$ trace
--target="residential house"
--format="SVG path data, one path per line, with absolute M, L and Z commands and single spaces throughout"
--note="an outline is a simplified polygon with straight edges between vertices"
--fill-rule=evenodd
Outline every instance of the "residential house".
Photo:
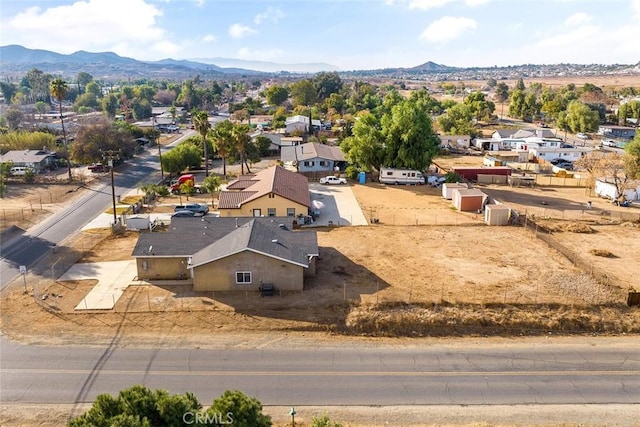
M 292 166 L 299 172 L 305 173 L 308 172 L 325 172 L 329 174 L 339 170 L 343 170 L 346 166 L 346 161 L 342 152 L 338 146 L 333 146 L 317 143 L 306 143 L 295 146 L 282 148 L 281 159 L 283 164 Z
M 301 133 L 309 133 L 309 117 L 301 115 L 297 115 L 290 117 L 286 118 L 285 123 L 285 132 L 289 134 L 296 132 Z M 311 123 L 312 125 L 312 130 L 315 129 L 319 130 L 322 124 L 320 120 L 312 119 Z
M 259 136 L 265 137 L 271 140 L 271 143 L 269 149 L 269 153 L 275 155 L 280 155 L 282 147 L 292 146 L 301 144 L 303 141 L 303 137 L 286 137 L 281 134 L 269 132 L 270 133 L 260 132 L 255 132 L 250 135 L 252 139 L 254 139 Z
M 12 163 L 14 167 L 26 167 L 31 169 L 38 173 L 48 170 L 57 168 L 56 155 L 57 154 L 43 150 L 13 150 L 1 155 L 0 156 L 0 163 Z
M 442 148 L 451 148 L 464 149 L 469 148 L 471 139 L 470 135 L 438 135 L 440 139 Z
M 535 159 L 544 160 L 548 162 L 557 159 L 567 160 L 573 162 L 583 157 L 586 153 L 590 151 L 583 148 L 551 148 L 541 147 L 539 148 L 530 148 L 529 153 L 531 159 Z
M 608 138 L 633 139 L 635 137 L 636 129 L 631 127 L 620 126 L 608 125 L 600 125 L 598 130 L 598 134 L 604 136 Z
M 277 290 L 303 290 L 304 278 L 315 274 L 315 260 L 319 254 L 316 231 L 290 231 L 291 218 L 230 218 L 205 216 L 201 218 L 173 218 L 168 233 L 141 233 L 132 254 L 136 261 L 138 280 L 191 280 L 194 291 L 257 291 L 265 284 L 273 284 Z
M 229 184 L 226 189 L 220 193 L 218 207 L 221 216 L 232 217 L 264 216 L 271 217 L 281 216 L 294 217 L 301 215 L 307 216 L 311 205 L 308 187 L 308 181 L 306 177 L 297 173 L 289 171 L 279 166 L 273 166 L 254 175 L 244 175 Z
M 546 128 L 525 128 L 517 131 L 510 136 L 510 138 L 518 139 L 534 137 L 539 138 L 557 138 L 557 137 L 553 130 Z
M 511 138 L 511 136 L 516 132 L 512 129 L 498 129 L 493 132 L 492 137 L 493 139 L 502 140 L 507 138 Z

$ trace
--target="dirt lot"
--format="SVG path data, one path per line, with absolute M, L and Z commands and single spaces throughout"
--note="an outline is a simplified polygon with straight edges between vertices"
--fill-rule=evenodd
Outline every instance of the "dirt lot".
M 66 339 L 91 329 L 95 336 L 111 336 L 113 326 L 119 325 L 121 333 L 144 338 L 150 331 L 161 330 L 181 336 L 185 330 L 204 333 L 212 327 L 229 332 L 272 330 L 295 331 L 327 331 L 351 334 L 405 334 L 401 325 L 386 325 L 387 331 L 376 330 L 367 320 L 411 303 L 416 321 L 426 323 L 445 334 L 446 316 L 470 320 L 470 334 L 510 334 L 508 323 L 516 321 L 511 312 L 505 314 L 505 306 L 520 306 L 530 334 L 549 328 L 570 331 L 594 328 L 590 323 L 565 325 L 546 321 L 543 315 L 556 316 L 557 307 L 590 307 L 594 319 L 606 317 L 601 304 L 618 306 L 622 312 L 612 313 L 608 330 L 631 331 L 629 324 L 640 324 L 638 311 L 625 311 L 623 304 L 640 256 L 640 228 L 634 223 L 620 224 L 583 211 L 584 189 L 511 189 L 495 186 L 484 187 L 484 191 L 521 211 L 539 209 L 538 197 L 548 201 L 544 209 L 556 208 L 565 213 L 565 219 L 548 219 L 541 213 L 537 215 L 547 228 L 555 228 L 553 235 L 578 254 L 583 261 L 609 273 L 609 286 L 602 285 L 589 276 L 592 272 L 579 269 L 531 232 L 521 227 L 487 227 L 482 222 L 482 214 L 456 212 L 440 195 L 441 190 L 425 186 L 383 186 L 372 183 L 352 187 L 366 215 L 380 218 L 379 226 L 318 229 L 318 240 L 321 248 L 316 277 L 309 280 L 303 293 L 284 294 L 268 300 L 252 294 L 196 294 L 186 286 L 135 286 L 128 289 L 111 313 L 78 314 L 72 310 L 93 285 L 93 281 L 49 283 L 45 278 L 36 279 L 43 292 L 55 296 L 46 302 L 57 314 L 45 312 L 18 288 L 3 296 L 2 328 L 8 334 L 37 340 L 43 324 L 65 333 Z M 129 259 L 136 237 L 135 232 L 114 238 L 105 234 L 105 241 L 83 256 L 82 262 Z M 493 319 L 477 327 L 476 314 L 487 310 L 491 306 Z M 451 306 L 446 314 L 435 315 L 428 309 L 433 304 Z M 572 229 L 571 224 L 583 224 L 591 233 L 563 231 Z M 592 250 L 609 250 L 614 256 L 604 257 L 592 254 Z M 596 199 L 593 211 L 601 209 Z M 461 159 L 472 164 L 478 159 Z M 168 199 L 160 202 L 174 203 L 178 200 Z M 98 240 L 94 231 L 90 241 Z M 540 313 L 532 320 L 531 312 Z M 196 197 L 206 201 L 208 195 Z M 417 334 L 430 334 L 423 329 Z
M 47 310 L 34 302 L 33 293 L 24 294 L 20 283 L 2 295 L 1 330 L 6 336 L 32 343 L 84 344 L 90 334 L 92 344 L 146 345 L 217 346 L 222 336 L 228 346 L 264 346 L 276 333 L 286 335 L 291 345 L 309 345 L 309 341 L 339 344 L 345 341 L 374 345 L 383 337 L 443 336 L 534 335 L 585 333 L 598 334 L 639 333 L 640 310 L 624 306 L 629 279 L 635 276 L 640 255 L 640 229 L 637 224 L 612 222 L 610 218 L 581 211 L 586 196 L 583 189 L 517 189 L 489 186 L 482 190 L 515 208 L 538 216 L 557 238 L 587 261 L 611 274 L 611 286 L 603 286 L 523 227 L 486 227 L 477 214 L 456 212 L 440 196 L 440 190 L 427 187 L 388 187 L 371 184 L 352 186 L 365 214 L 381 219 L 379 225 L 318 230 L 320 256 L 317 276 L 307 282 L 305 291 L 264 298 L 251 294 L 197 294 L 187 286 L 130 286 L 112 312 L 75 313 L 73 309 L 96 281 L 52 282 L 47 276 L 31 278 L 49 297 L 43 304 Z M 104 229 L 68 243 L 83 254 L 81 262 L 129 259 L 137 235 L 110 236 Z M 425 426 L 424 419 L 437 420 L 436 425 L 482 425 L 461 421 L 459 408 L 435 409 L 380 408 L 375 420 L 392 419 L 398 422 L 397 411 L 408 413 L 404 425 Z M 0 424 L 13 425 L 64 425 L 68 411 L 65 407 L 40 409 L 4 406 Z M 354 426 L 371 425 L 372 409 L 329 409 L 332 418 Z M 588 418 L 581 412 L 573 418 L 593 421 L 605 425 L 610 418 L 602 414 Z M 501 414 L 511 413 L 513 423 L 527 425 L 515 408 L 503 408 Z M 556 426 L 549 411 L 533 416 L 539 423 Z M 533 210 L 555 208 L 566 216 L 555 218 Z M 603 257 L 590 254 L 591 249 L 609 250 L 614 256 Z M 594 198 L 594 213 L 610 208 Z M 459 159 L 461 164 L 475 164 L 477 158 Z M 280 413 L 277 408 L 266 408 L 266 413 Z M 405 343 L 400 337 L 386 342 Z M 277 425 L 286 425 L 286 419 L 277 419 Z M 480 416 L 485 420 L 493 419 L 489 413 Z M 56 190 L 48 188 L 34 196 Z M 178 203 L 172 198 L 160 203 Z M 590 233 L 568 231 L 591 229 Z M 206 195 L 194 198 L 209 201 Z M 51 212 L 60 207 L 53 202 Z M 91 243 L 102 242 L 89 250 Z M 542 197 L 548 204 L 539 205 Z

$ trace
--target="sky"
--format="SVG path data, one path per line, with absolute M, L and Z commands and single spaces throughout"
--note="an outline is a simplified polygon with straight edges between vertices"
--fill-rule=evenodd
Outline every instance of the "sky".
M 150 61 L 163 59 L 226 58 L 273 62 L 281 64 L 328 63 L 343 71 L 416 66 L 429 61 L 448 66 L 473 67 L 567 63 L 590 64 L 637 64 L 640 60 L 640 0 L 243 0 L 2 0 L 0 4 L 0 45 L 18 44 L 31 49 L 42 49 L 67 54 L 82 50 L 93 52 L 113 52 L 121 56 Z

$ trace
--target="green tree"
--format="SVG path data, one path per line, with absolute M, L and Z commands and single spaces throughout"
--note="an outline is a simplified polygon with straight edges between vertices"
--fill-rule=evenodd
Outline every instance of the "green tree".
M 208 119 L 208 114 L 204 111 L 196 111 L 192 115 L 194 126 L 197 132 L 201 135 L 202 139 L 203 148 L 205 163 L 205 176 L 208 176 L 208 163 L 209 157 L 207 147 L 207 135 L 211 128 L 211 124 Z
M 50 84 L 50 91 L 51 95 L 58 102 L 61 125 L 63 136 L 63 143 L 65 148 L 65 152 L 67 160 L 68 174 L 68 178 L 70 182 L 72 180 L 71 167 L 68 144 L 66 134 L 64 123 L 64 119 L 62 105 L 64 99 L 65 99 L 68 89 L 67 83 L 63 79 L 58 78 L 51 81 Z
M 41 101 L 37 101 L 35 104 L 36 111 L 40 114 L 43 114 L 47 112 L 48 108 L 48 106 L 45 102 Z
M 634 140 L 628 143 L 625 147 L 625 168 L 627 176 L 631 179 L 640 179 L 640 132 L 636 130 L 636 134 Z
M 228 414 L 233 420 L 233 427 L 270 427 L 272 424 L 270 416 L 262 414 L 262 405 L 257 399 L 248 397 L 243 393 L 239 391 L 232 391 L 226 390 L 222 396 L 214 400 L 212 405 L 206 412 L 212 415 L 220 415 L 225 416 Z
M 8 127 L 12 130 L 17 130 L 21 125 L 24 119 L 24 115 L 20 109 L 14 106 L 10 106 L 6 111 L 4 115 L 4 119 L 5 119 Z
M 137 385 L 119 392 L 117 398 L 107 394 L 98 395 L 92 407 L 84 414 L 68 422 L 69 427 L 104 427 L 127 426 L 135 427 L 148 426 L 158 427 L 181 426 L 185 424 L 185 414 L 195 414 L 201 412 L 202 406 L 191 392 L 183 395 L 171 395 L 163 390 L 153 391 L 141 385 Z
M 433 129 L 430 117 L 415 101 L 406 100 L 393 107 L 391 113 L 383 116 L 381 122 L 381 131 L 385 141 L 384 164 L 389 167 L 401 167 L 419 170 L 424 170 L 430 165 L 433 158 L 439 151 L 440 141 Z
M 219 176 L 212 175 L 204 178 L 202 183 L 202 187 L 206 189 L 207 193 L 211 194 L 212 202 L 212 207 L 214 203 L 214 197 L 221 187 L 221 180 Z
M 111 93 L 101 99 L 101 107 L 103 112 L 111 119 L 113 119 L 117 113 L 118 109 L 118 97 Z
M 76 98 L 73 108 L 78 112 L 81 108 L 85 107 L 92 110 L 97 110 L 101 108 L 100 103 L 94 93 L 89 92 L 85 92 L 85 93 Z
M 0 91 L 2 94 L 4 98 L 5 102 L 5 104 L 9 105 L 18 89 L 15 84 L 10 83 L 6 82 L 0 82 Z
M 368 171 L 378 171 L 383 166 L 384 152 L 385 146 L 380 123 L 378 118 L 370 112 L 365 111 L 360 113 L 352 128 L 352 136 L 345 138 L 340 146 L 347 160 L 359 170 Z
M 314 77 L 313 82 L 316 89 L 317 98 L 319 101 L 323 101 L 328 98 L 331 94 L 335 93 L 339 93 L 342 89 L 343 83 L 337 72 L 320 72 Z
M 248 134 L 249 130 L 248 125 L 234 124 L 231 130 L 231 136 L 235 149 L 235 151 L 238 156 L 241 166 L 241 173 L 244 174 L 245 159 L 246 159 L 245 155 L 247 150 L 247 145 L 250 141 L 250 138 Z M 248 163 L 247 165 L 246 165 L 248 170 Z
M 286 88 L 282 86 L 278 85 L 272 85 L 266 89 L 264 94 L 267 100 L 270 105 L 279 106 L 283 103 L 288 99 L 288 92 Z
M 498 82 L 495 88 L 495 100 L 501 104 L 501 111 L 500 118 L 502 119 L 504 115 L 504 104 L 509 98 L 509 89 L 507 85 L 503 82 Z
M 269 152 L 269 146 L 270 148 L 272 142 L 268 137 L 261 135 L 260 135 L 255 138 L 255 145 L 257 146 L 259 153 L 260 156 L 264 157 L 268 156 Z
M 477 130 L 473 124 L 473 114 L 471 108 L 465 104 L 455 104 L 455 105 L 447 109 L 444 114 L 438 117 L 437 122 L 442 132 L 451 135 L 468 135 L 472 137 L 477 136 Z
M 477 121 L 484 120 L 490 120 L 491 116 L 495 109 L 495 104 L 487 99 L 483 93 L 479 91 L 476 91 L 469 94 L 464 100 L 464 104 L 468 106 L 472 114 L 473 114 Z
M 518 90 L 523 91 L 525 90 L 525 86 L 524 82 L 522 78 L 519 78 L 515 86 L 515 89 Z
M 213 141 L 213 145 L 217 153 L 223 159 L 223 175 L 226 179 L 226 162 L 233 148 L 233 139 L 232 134 L 233 124 L 230 120 L 226 120 L 219 123 L 212 129 L 211 134 Z
M 92 125 L 80 127 L 70 153 L 72 159 L 82 163 L 89 163 L 101 161 L 103 159 L 104 153 L 109 152 L 117 153 L 120 158 L 125 159 L 133 157 L 136 148 L 136 144 L 130 133 L 123 129 L 106 122 L 103 122 Z
M 82 93 L 81 88 L 86 88 L 86 87 L 88 83 L 93 81 L 93 77 L 91 74 L 84 72 L 79 72 L 77 75 L 76 79 L 78 87 L 78 94 L 81 95 Z
M 578 101 L 571 101 L 567 107 L 566 114 L 566 121 L 568 129 L 574 133 L 579 132 L 590 132 L 594 131 L 598 128 L 600 120 L 598 112 L 591 109 L 589 107 Z
M 316 102 L 317 98 L 317 94 L 316 89 L 312 81 L 308 79 L 302 79 L 292 84 L 290 90 L 290 94 L 292 98 L 295 105 L 308 106 L 312 105 Z
M 85 91 L 85 93 L 89 93 L 93 94 L 96 98 L 101 98 L 102 96 L 102 90 L 100 86 L 97 82 L 93 81 L 90 81 L 90 82 L 86 84 Z

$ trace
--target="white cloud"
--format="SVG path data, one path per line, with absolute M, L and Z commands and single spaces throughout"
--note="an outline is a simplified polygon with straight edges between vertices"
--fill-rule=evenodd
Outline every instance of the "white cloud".
M 565 20 L 565 24 L 569 26 L 577 26 L 587 24 L 592 20 L 591 16 L 583 12 L 579 12 L 574 14 L 570 16 Z
M 452 17 L 446 16 L 433 22 L 424 30 L 420 36 L 420 39 L 426 40 L 432 42 L 445 42 L 459 38 L 464 32 L 475 29 L 477 25 L 476 21 L 472 19 L 464 17 Z
M 452 1 L 453 0 L 409 0 L 409 9 L 415 9 L 426 10 L 434 8 L 441 7 Z
M 284 52 L 279 49 L 266 49 L 252 50 L 248 48 L 241 48 L 237 53 L 237 58 L 239 59 L 261 61 L 273 61 L 282 58 Z
M 217 37 L 211 34 L 206 34 L 202 39 L 203 42 L 207 43 L 211 43 L 217 41 Z
M 164 14 L 159 8 L 142 0 L 86 0 L 49 8 L 33 7 L 26 9 L 12 17 L 3 17 L 2 43 L 11 44 L 18 44 L 28 47 L 55 51 L 68 54 L 81 49 L 94 52 L 112 51 L 124 56 L 130 56 L 142 59 L 171 55 L 179 51 L 179 45 L 166 41 L 167 36 L 164 30 L 156 25 L 156 19 Z
M 242 38 L 246 36 L 250 35 L 256 32 L 257 31 L 247 26 L 240 24 L 234 24 L 229 27 L 229 35 L 234 38 Z
M 276 24 L 282 19 L 286 16 L 284 12 L 277 8 L 269 7 L 265 12 L 258 14 L 254 17 L 254 22 L 257 26 L 266 21 Z
M 465 4 L 472 7 L 477 6 L 488 3 L 491 0 L 465 0 Z

